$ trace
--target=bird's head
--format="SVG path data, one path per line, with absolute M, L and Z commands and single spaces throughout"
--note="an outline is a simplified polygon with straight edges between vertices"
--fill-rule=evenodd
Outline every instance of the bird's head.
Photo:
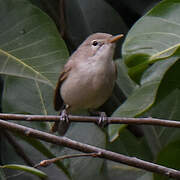
M 112 59 L 114 52 L 115 46 L 115 44 L 122 36 L 123 38 L 123 34 L 121 34 L 114 36 L 110 34 L 104 33 L 97 33 L 90 35 L 79 47 L 76 52 L 77 54 L 75 55 L 81 56 L 83 59 L 83 56 L 87 58 L 87 57 L 100 56 L 108 57 Z M 81 54 L 81 55 L 79 54 L 80 52 Z

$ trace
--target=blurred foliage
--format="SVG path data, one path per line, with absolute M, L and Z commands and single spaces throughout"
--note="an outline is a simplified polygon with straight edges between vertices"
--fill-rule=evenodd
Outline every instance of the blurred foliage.
M 155 0 L 86 0 L 78 0 L 74 1 L 66 0 L 17 0 L 0 0 L 0 72 L 1 76 L 0 85 L 1 108 L 3 112 L 33 114 L 56 114 L 52 106 L 53 92 L 59 73 L 69 56 L 87 36 L 95 32 L 104 32 L 114 34 L 125 33 L 125 40 L 118 43 L 115 57 L 118 68 L 118 74 L 117 87 L 114 91 L 112 96 L 101 109 L 114 116 L 132 117 L 147 116 L 168 119 L 179 120 L 180 97 L 180 70 L 179 56 L 180 36 L 179 28 L 180 22 L 180 0 L 164 0 L 159 3 Z M 180 147 L 179 139 L 180 135 L 178 129 L 152 126 L 141 126 L 140 128 L 144 135 L 138 138 L 124 125 L 110 125 L 106 132 L 101 130 L 94 124 L 76 124 L 68 131 L 67 136 L 75 140 L 110 150 L 130 156 L 134 156 L 151 162 L 155 162 L 172 168 L 179 169 L 180 163 L 177 158 Z M 144 180 L 158 180 L 167 179 L 166 177 L 146 172 L 142 170 L 100 159 L 84 158 L 77 158 L 42 169 L 47 175 L 49 179 L 90 179 L 105 180 L 120 179 L 127 180 L 131 179 Z M 76 152 L 76 151 L 23 137 L 16 134 L 14 140 L 31 160 L 35 164 L 44 159 Z M 13 167 L 24 168 L 27 163 L 16 151 L 2 130 L 0 144 L 1 156 L 0 160 L 2 165 L 17 164 Z M 14 180 L 27 179 L 39 179 L 38 176 L 31 175 L 8 169 L 0 169 L 0 180 L 9 177 Z M 20 122 L 24 125 L 49 132 L 49 123 L 31 123 Z M 128 97 L 126 101 L 122 103 L 122 96 Z M 32 171 L 36 174 L 31 168 L 22 170 Z

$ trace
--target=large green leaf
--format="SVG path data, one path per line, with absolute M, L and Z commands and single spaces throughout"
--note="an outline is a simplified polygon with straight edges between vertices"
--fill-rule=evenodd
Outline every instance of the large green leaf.
M 116 62 L 118 72 L 117 83 L 127 97 L 129 96 L 138 85 L 133 81 L 131 81 L 133 80 L 129 78 L 131 77 L 129 77 L 127 68 L 122 59 L 118 59 L 114 62 Z
M 125 42 L 123 45 L 123 55 L 125 62 L 129 68 L 129 73 L 133 79 L 138 79 L 140 74 L 151 64 L 158 60 L 168 59 L 166 58 L 173 56 L 177 49 L 180 45 L 179 41 L 180 37 L 179 26 L 180 22 L 179 18 L 180 6 L 180 2 L 177 0 L 165 0 L 160 3 L 136 23 L 133 27 L 129 32 Z
M 180 39 L 178 39 L 179 35 L 179 28 L 178 23 L 180 23 L 179 17 L 180 7 L 180 1 L 171 0 L 165 0 L 159 4 L 137 22 L 130 31 L 127 36 L 125 42 L 123 46 L 123 58 L 125 62 L 129 69 L 129 72 L 132 78 L 136 80 L 139 79 L 140 86 L 135 89 L 132 94 L 128 99 L 114 114 L 114 116 L 129 117 L 134 117 L 140 115 L 149 109 L 153 105 L 156 100 L 157 94 L 158 89 L 166 73 L 173 65 L 179 58 L 179 43 Z M 124 125 L 111 125 L 109 129 L 110 138 L 113 140 L 117 138 L 120 130 Z M 155 62 L 156 63 L 150 66 L 150 64 Z M 158 60 L 162 62 L 156 62 L 156 61 Z M 132 70 L 134 74 L 131 74 Z
M 153 104 L 155 100 L 157 91 L 163 77 L 166 72 L 177 60 L 175 57 L 175 59 L 171 58 L 170 60 L 163 62 L 159 62 L 155 64 L 145 72 L 142 81 L 143 81 L 142 86 L 141 86 L 137 88 L 133 91 L 132 95 L 130 95 L 125 103 L 119 107 L 113 115 L 113 116 L 126 117 L 133 117 L 137 116 L 141 114 L 150 108 Z M 108 131 L 109 129 L 109 133 L 111 141 L 116 139 L 119 136 L 119 132 L 124 125 L 119 125 L 115 124 L 117 125 L 110 125 Z
M 127 155 L 127 156 L 136 157 L 144 160 L 151 161 L 151 160 L 153 157 L 152 153 L 150 151 L 146 142 L 146 140 L 144 137 L 139 139 L 137 138 L 131 133 L 126 129 L 123 129 L 120 134 L 120 136 L 116 141 L 108 143 L 108 144 L 107 148 L 112 151 Z
M 158 155 L 157 158 L 156 162 L 159 164 L 163 165 L 167 167 L 174 168 L 178 170 L 180 169 L 180 163 L 178 157 L 179 157 L 180 149 L 180 139 L 176 140 L 170 143 L 161 150 Z M 168 177 L 156 174 L 154 176 L 154 180 L 166 180 L 170 179 Z
M 52 108 L 52 101 L 47 100 L 48 96 L 52 97 L 53 90 L 59 73 L 68 55 L 68 53 L 64 43 L 58 33 L 55 26 L 48 16 L 44 14 L 38 9 L 32 6 L 26 1 L 5 1 L 1 0 L 0 15 L 1 20 L 0 33 L 0 72 L 2 75 L 6 75 L 5 88 L 3 99 L 3 110 L 9 112 L 8 106 L 11 111 L 18 112 L 36 113 L 40 110 L 42 114 L 47 114 L 50 104 Z M 50 111 L 52 111 L 51 107 Z
M 56 28 L 56 27 L 49 17 L 37 8 L 31 5 L 28 1 L 22 0 L 17 1 L 9 0 L 6 1 L 2 0 L 0 2 L 0 73 L 4 78 L 3 107 L 3 111 L 7 112 L 35 114 L 54 114 L 52 102 L 53 92 L 59 73 L 63 66 L 68 56 L 68 52 L 63 40 L 60 37 Z M 48 157 L 50 155 L 44 154 L 45 151 L 52 155 L 52 154 L 46 147 L 43 151 L 39 144 L 35 147 L 40 152 L 34 150 L 30 153 L 32 157 L 39 157 L 34 159 L 36 163 L 45 158 L 39 152 L 43 154 Z M 9 156 L 3 160 L 3 164 L 10 163 L 15 163 L 18 159 L 12 151 L 12 148 L 9 154 L 13 154 L 14 158 L 8 159 Z M 46 130 L 46 123 L 31 123 L 32 127 Z M 23 142 L 21 144 L 26 150 L 31 148 Z M 54 167 L 54 172 L 60 170 Z M 29 139 L 29 143 L 32 144 L 31 139 Z M 5 156 L 2 152 L 1 156 Z M 65 175 L 61 175 L 61 177 L 65 177 Z M 64 168 L 59 166 L 62 170 Z
M 146 112 L 146 115 L 153 117 L 156 117 L 164 119 L 177 120 L 179 121 L 180 117 L 180 111 L 179 113 L 180 103 L 179 99 L 180 95 L 180 81 L 178 77 L 180 76 L 180 70 L 179 72 L 180 67 L 180 63 L 178 60 L 173 67 L 167 72 L 160 86 L 157 94 L 157 98 L 155 103 L 150 110 Z M 157 127 L 152 127 L 152 131 L 147 131 L 148 127 L 144 127 L 144 131 L 146 136 L 147 141 L 149 144 L 150 149 L 153 151 L 157 149 L 154 143 L 157 142 L 159 143 L 159 150 L 163 151 L 165 147 L 168 144 L 172 144 L 170 143 L 176 139 L 180 139 L 180 134 L 179 129 L 175 128 Z M 169 157 L 170 159 L 172 155 L 173 157 L 173 153 L 169 153 Z M 156 155 L 161 153 L 158 151 L 156 151 Z M 157 134 L 155 135 L 157 136 L 152 136 L 153 133 Z M 171 149 L 171 145 L 168 145 L 170 147 Z

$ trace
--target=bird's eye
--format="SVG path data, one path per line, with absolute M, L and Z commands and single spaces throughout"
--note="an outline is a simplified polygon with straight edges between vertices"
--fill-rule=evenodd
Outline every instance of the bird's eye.
M 92 43 L 93 46 L 97 46 L 98 44 L 98 43 L 95 39 Z

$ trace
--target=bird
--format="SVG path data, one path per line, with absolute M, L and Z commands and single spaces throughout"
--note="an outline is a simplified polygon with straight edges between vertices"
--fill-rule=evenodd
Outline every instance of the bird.
M 95 33 L 86 38 L 85 40 L 69 58 L 63 69 L 60 74 L 55 90 L 54 97 L 54 108 L 56 111 L 60 111 L 60 121 L 55 122 L 55 123 L 52 127 L 52 132 L 58 131 L 59 135 L 63 136 L 66 132 L 69 126 L 68 119 L 68 114 L 73 113 L 82 109 L 89 110 L 94 110 L 99 108 L 103 104 L 104 104 L 111 95 L 117 78 L 117 69 L 114 61 L 113 60 L 116 42 L 123 37 L 123 34 L 119 34 L 114 36 L 110 34 L 106 33 Z

